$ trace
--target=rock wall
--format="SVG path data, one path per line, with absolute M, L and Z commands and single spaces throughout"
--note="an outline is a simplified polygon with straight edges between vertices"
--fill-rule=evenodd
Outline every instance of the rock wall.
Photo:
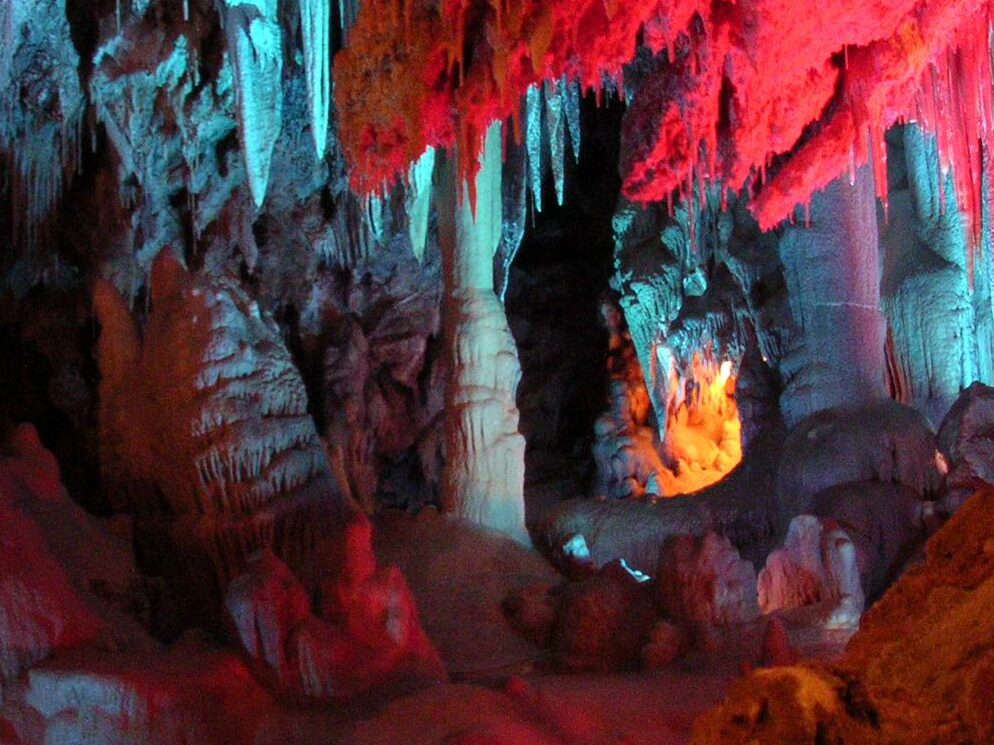
M 142 339 L 123 299 L 107 282 L 96 287 L 95 298 L 104 329 L 99 348 L 101 367 L 101 456 L 105 481 L 116 507 L 135 516 L 147 557 L 181 589 L 183 612 L 210 615 L 228 581 L 242 572 L 250 555 L 264 547 L 273 547 L 313 589 L 326 576 L 340 572 L 343 530 L 361 517 L 354 503 L 340 492 L 308 408 L 306 390 L 275 325 L 231 279 L 191 275 L 174 256 L 164 255 L 157 260 L 153 278 L 152 308 Z

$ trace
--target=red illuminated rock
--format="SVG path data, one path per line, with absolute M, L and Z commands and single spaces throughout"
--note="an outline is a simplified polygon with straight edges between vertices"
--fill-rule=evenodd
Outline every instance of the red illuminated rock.
M 651 670 L 663 669 L 675 660 L 687 649 L 687 639 L 685 633 L 675 624 L 665 621 L 660 621 L 653 628 L 648 642 L 643 648 L 641 652 L 642 665 L 644 669 Z
M 686 535 L 677 536 L 668 540 L 663 548 L 657 573 L 657 597 L 660 605 L 670 617 L 679 620 L 695 632 L 706 634 L 710 627 L 748 623 L 759 616 L 756 592 L 756 573 L 751 564 L 741 558 L 728 539 L 712 532 L 699 539 Z
M 347 49 L 335 60 L 336 98 L 344 150 L 353 168 L 353 185 L 368 192 L 396 179 L 429 146 L 459 146 L 465 173 L 470 171 L 489 122 L 516 116 L 527 86 L 566 75 L 579 79 L 585 88 L 601 89 L 605 76 L 620 81 L 639 36 L 652 52 L 668 51 L 670 58 L 639 85 L 625 123 L 623 167 L 626 196 L 642 201 L 659 201 L 704 179 L 719 179 L 736 190 L 757 175 L 758 191 L 753 206 L 761 224 L 769 228 L 841 174 L 872 161 L 878 194 L 886 200 L 884 129 L 900 118 L 916 118 L 938 135 L 944 163 L 954 168 L 958 198 L 978 231 L 980 211 L 980 144 L 990 140 L 991 77 L 986 30 L 991 6 L 983 0 L 897 0 L 872 4 L 835 0 L 807 7 L 785 0 L 755 0 L 719 6 L 692 0 L 607 5 L 597 2 L 450 3 L 377 0 L 363 5 Z M 961 122 L 961 127 L 941 127 L 941 118 Z
M 828 628 L 855 628 L 858 624 L 865 600 L 855 547 L 848 535 L 834 524 L 824 522 L 810 515 L 800 515 L 792 521 L 783 547 L 772 552 L 758 578 L 759 605 L 764 613 L 818 605 L 823 609 L 823 621 Z
M 648 639 L 656 617 L 651 585 L 636 578 L 618 561 L 606 566 L 594 576 L 563 588 L 562 612 L 554 633 L 553 646 L 557 667 L 572 671 L 599 671 L 604 672 L 635 668 L 639 662 L 641 651 Z
M 53 654 L 85 646 L 150 649 L 155 646 L 136 621 L 124 612 L 139 596 L 140 579 L 129 546 L 74 504 L 66 493 L 54 455 L 42 446 L 33 425 L 22 425 L 15 430 L 0 458 L 0 700 L 8 686 L 13 686 L 21 674 Z
M 955 403 L 946 416 L 939 431 L 939 444 L 948 472 L 946 478 L 951 506 L 955 507 L 980 486 L 994 484 L 994 439 L 991 434 L 994 423 L 994 389 L 977 382 L 969 386 Z
M 346 698 L 376 685 L 413 679 L 430 681 L 446 679 L 446 673 L 438 655 L 420 627 L 414 600 L 400 572 L 394 568 L 373 572 L 366 566 L 328 590 L 332 600 L 317 615 L 304 588 L 285 565 L 268 550 L 253 559 L 246 574 L 235 579 L 228 590 L 226 608 L 245 652 L 259 674 L 279 694 L 301 700 L 325 700 Z

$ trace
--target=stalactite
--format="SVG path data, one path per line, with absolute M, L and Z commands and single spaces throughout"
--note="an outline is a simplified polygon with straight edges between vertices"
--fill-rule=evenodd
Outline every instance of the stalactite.
M 565 187 L 565 148 L 566 128 L 564 106 L 560 81 L 551 82 L 547 80 L 544 86 L 546 134 L 549 144 L 551 169 L 553 174 L 557 203 L 561 207 L 563 203 Z
M 0 155 L 6 162 L 6 189 L 11 197 L 12 237 L 15 248 L 31 250 L 50 243 L 53 217 L 65 187 L 76 174 L 81 163 L 81 139 L 85 105 L 77 71 L 79 60 L 72 44 L 63 0 L 53 0 L 28 9 L 22 4 L 6 2 L 0 10 Z
M 405 205 L 408 218 L 408 227 L 412 248 L 419 261 L 423 261 L 426 245 L 432 195 L 433 178 L 435 166 L 435 149 L 429 147 L 421 157 L 411 167 L 408 177 L 407 190 L 405 194 Z
M 324 156 L 327 144 L 327 134 L 331 99 L 331 58 L 330 39 L 331 9 L 330 0 L 299 0 L 299 5 L 304 52 L 305 72 L 307 78 L 308 102 L 311 119 L 311 129 L 317 156 L 320 161 Z
M 541 211 L 542 207 L 543 156 L 543 132 L 542 123 L 543 113 L 542 90 L 537 86 L 530 86 L 527 91 L 525 97 L 525 139 L 526 145 L 529 189 L 532 196 L 532 202 L 536 211 Z
M 559 81 L 561 97 L 570 138 L 574 161 L 579 162 L 581 141 L 580 108 L 581 97 L 579 83 L 566 77 Z
M 467 36 L 465 6 L 432 2 L 406 7 L 404 24 L 385 25 L 393 0 L 364 2 L 349 48 L 335 62 L 343 150 L 353 166 L 350 179 L 357 190 L 368 191 L 398 177 L 427 145 L 476 144 L 489 122 L 518 116 L 523 95 L 526 131 L 534 116 L 539 84 L 567 77 L 596 92 L 625 89 L 624 76 L 637 38 L 660 63 L 637 85 L 625 118 L 621 166 L 626 198 L 643 203 L 692 196 L 707 180 L 735 190 L 751 185 L 753 212 L 763 229 L 774 227 L 840 175 L 870 163 L 879 197 L 887 208 L 885 130 L 898 121 L 916 119 L 938 137 L 943 166 L 952 171 L 974 248 L 980 243 L 982 151 L 994 145 L 990 112 L 994 106 L 989 35 L 992 4 L 986 0 L 894 0 L 872 4 L 830 0 L 812 7 L 778 3 L 740 4 L 728 14 L 701 0 L 668 3 L 658 0 L 604 9 L 592 0 L 530 4 L 483 17 L 472 36 Z M 530 152 L 537 149 L 537 139 L 527 136 Z M 437 71 L 439 58 L 448 60 L 448 68 Z
M 511 267 L 523 240 L 528 216 L 528 180 L 527 151 L 522 143 L 508 142 L 508 148 L 505 154 L 502 178 L 503 203 L 502 238 L 494 259 L 494 286 L 500 301 L 504 301 L 510 277 Z
M 277 0 L 226 0 L 225 29 L 236 79 L 239 132 L 250 191 L 257 207 L 262 207 L 268 183 L 273 149 L 282 128 L 282 43 Z

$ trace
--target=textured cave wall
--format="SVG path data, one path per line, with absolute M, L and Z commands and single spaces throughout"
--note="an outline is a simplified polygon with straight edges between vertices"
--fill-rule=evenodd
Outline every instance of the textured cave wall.
M 640 206 L 621 198 L 614 214 L 614 272 L 611 281 L 623 314 L 643 384 L 632 382 L 627 393 L 618 391 L 616 405 L 622 405 L 622 400 L 647 394 L 652 411 L 635 417 L 629 424 L 607 411 L 603 419 L 600 449 L 602 492 L 626 494 L 632 490 L 619 483 L 627 479 L 636 484 L 635 493 L 661 494 L 659 471 L 664 461 L 668 414 L 680 403 L 688 382 L 694 382 L 695 356 L 715 371 L 726 360 L 735 375 L 742 443 L 746 451 L 761 433 L 780 426 L 778 395 L 780 391 L 779 366 L 788 316 L 783 266 L 776 251 L 777 234 L 762 232 L 741 200 L 730 198 L 724 205 L 718 190 L 706 190 L 702 200 L 676 204 L 671 215 L 666 204 Z M 609 474 L 607 463 L 626 461 L 622 451 L 642 454 L 619 472 Z
M 965 216 L 954 200 L 953 175 L 942 176 L 936 141 L 914 124 L 896 129 L 890 136 L 890 199 L 888 220 L 881 226 L 881 249 L 883 268 L 881 292 L 888 323 L 888 382 L 892 396 L 924 412 L 937 427 L 960 392 L 975 380 L 988 383 L 994 371 L 992 360 L 991 256 L 989 250 L 989 230 L 984 229 L 984 248 L 977 258 L 971 283 Z M 984 212 L 985 226 L 989 225 L 990 215 Z
M 49 254 L 40 254 L 34 249 L 47 248 L 55 227 L 53 210 L 59 206 L 66 184 L 75 176 L 81 161 L 83 119 L 86 111 L 83 84 L 79 74 L 80 61 L 73 43 L 64 0 L 39 0 L 35 2 L 8 2 L 0 10 L 0 150 L 3 154 L 0 177 L 10 200 L 0 212 L 0 221 L 6 222 L 13 247 L 26 250 L 16 263 L 14 251 L 5 256 L 3 270 L 10 271 L 12 263 L 15 283 L 26 283 L 57 271 Z
M 345 488 L 371 511 L 381 504 L 405 507 L 437 502 L 441 470 L 440 329 L 441 271 L 430 201 L 431 170 L 389 199 L 361 199 L 348 192 L 333 113 L 326 113 L 325 148 L 316 150 L 324 82 L 311 75 L 309 38 L 297 4 L 267 7 L 255 26 L 257 7 L 234 3 L 221 16 L 214 2 L 123 3 L 49 3 L 4 5 L 4 32 L 19 44 L 4 45 L 4 135 L 5 173 L 28 153 L 61 164 L 55 185 L 69 190 L 61 201 L 47 197 L 48 181 L 31 191 L 8 178 L 0 227 L 19 237 L 4 254 L 4 332 L 14 350 L 2 367 L 13 388 L 37 390 L 36 407 L 24 400 L 7 407 L 18 421 L 43 411 L 42 434 L 66 464 L 86 503 L 104 511 L 109 507 L 94 470 L 74 464 L 96 463 L 96 325 L 86 308 L 91 278 L 104 277 L 126 298 L 139 325 L 147 323 L 151 267 L 164 248 L 174 249 L 191 269 L 211 276 L 234 275 L 264 313 L 272 314 L 306 384 L 308 410 L 333 448 L 334 467 Z M 272 44 L 279 29 L 279 73 L 239 69 L 232 50 L 242 43 Z M 281 126 L 260 122 L 245 107 L 273 107 L 278 102 L 245 100 L 266 90 L 278 92 Z M 31 246 L 24 225 L 10 225 L 10 215 L 28 215 L 44 211 Z M 356 8 L 336 5 L 327 53 L 343 41 L 338 14 Z M 240 74 L 249 82 L 255 74 L 272 77 L 270 85 L 240 94 Z M 61 344 L 43 337 L 40 324 L 56 327 Z M 33 195 L 50 201 L 30 210 L 21 202 Z M 264 202 L 256 207 L 265 166 L 268 161 Z M 23 84 L 28 66 L 33 84 L 17 88 L 15 73 Z M 55 289 L 66 299 L 48 303 Z M 43 110 L 29 96 L 44 98 Z

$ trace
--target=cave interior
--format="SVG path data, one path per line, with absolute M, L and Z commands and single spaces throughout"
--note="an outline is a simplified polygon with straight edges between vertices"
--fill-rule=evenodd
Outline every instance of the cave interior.
M 982 745 L 994 737 L 994 0 L 639 0 L 0 0 L 0 744 L 691 745 Z

